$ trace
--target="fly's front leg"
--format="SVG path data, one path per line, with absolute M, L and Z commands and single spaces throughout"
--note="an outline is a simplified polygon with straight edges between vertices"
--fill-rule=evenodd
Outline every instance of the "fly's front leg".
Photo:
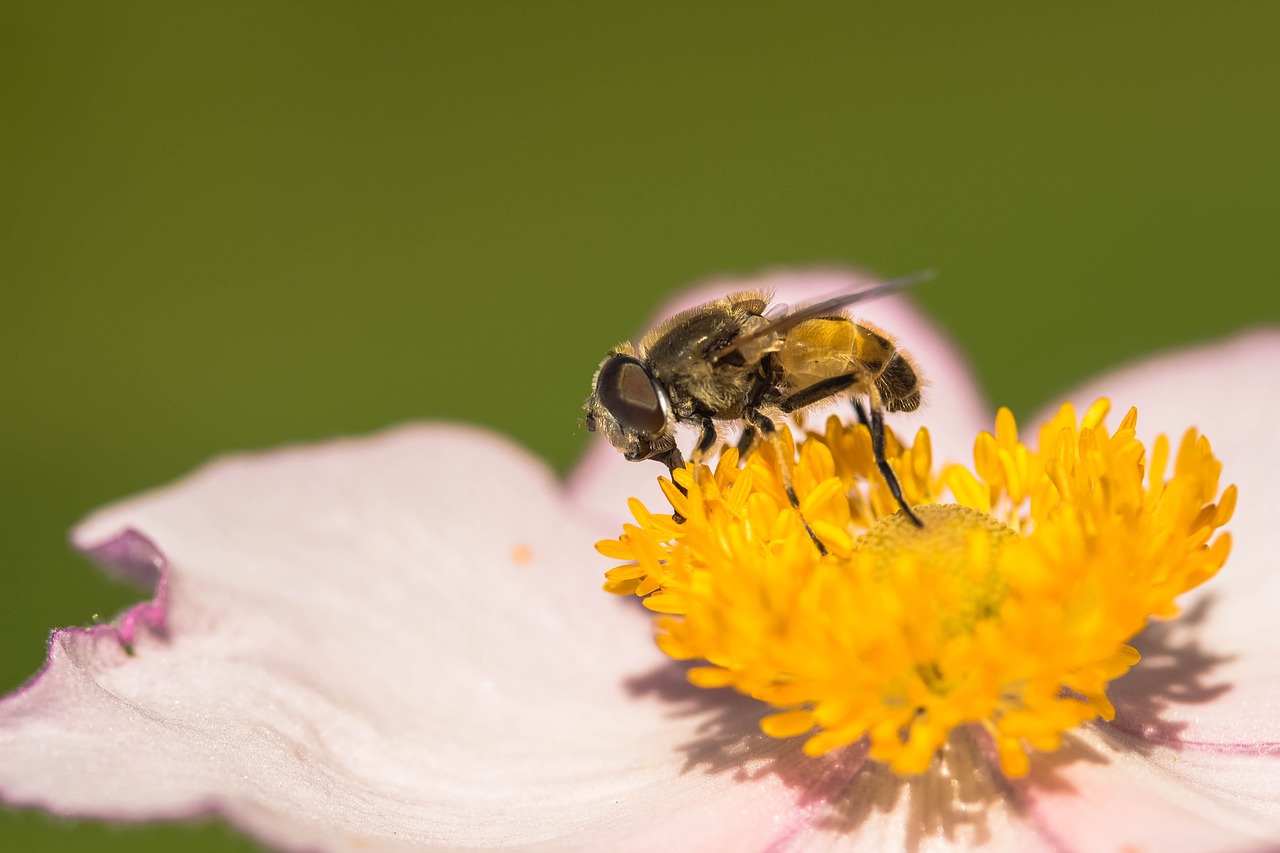
M 701 421 L 701 430 L 699 439 L 691 454 L 691 461 L 695 464 L 701 464 L 714 448 L 718 438 L 718 431 L 712 419 L 704 416 Z M 688 496 L 688 490 L 677 481 L 674 475 L 676 470 L 685 466 L 678 448 L 672 448 L 666 459 L 673 484 L 683 495 Z M 686 519 L 678 512 L 673 512 L 672 519 L 678 523 L 683 523 Z
M 825 556 L 828 552 L 823 544 L 814 533 L 801 513 L 798 498 L 794 490 L 791 477 L 791 466 L 792 460 L 784 459 L 781 445 L 778 440 L 776 426 L 771 419 L 755 410 L 750 410 L 745 413 L 745 418 L 749 424 L 748 429 L 755 429 L 767 444 L 772 445 L 778 461 L 780 477 L 790 504 L 800 513 L 801 520 L 808 534 L 821 555 Z
M 705 459 L 715 448 L 718 438 L 718 431 L 711 417 L 703 417 L 701 421 L 701 432 L 697 443 L 692 453 L 692 461 L 696 464 L 702 463 Z
M 759 441 L 760 435 L 759 431 L 753 426 L 749 424 L 744 427 L 737 444 L 737 448 L 740 460 L 745 460 L 756 447 Z
M 685 467 L 684 459 L 678 447 L 673 447 L 663 455 L 652 457 L 656 460 L 663 462 L 668 468 L 670 479 L 677 490 L 686 497 L 689 491 L 676 480 L 674 472 Z M 673 511 L 672 518 L 677 523 L 683 523 L 686 519 L 678 512 Z

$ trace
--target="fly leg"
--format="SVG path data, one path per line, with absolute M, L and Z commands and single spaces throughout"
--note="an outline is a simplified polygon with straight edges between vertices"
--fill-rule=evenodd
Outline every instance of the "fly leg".
M 685 467 L 684 459 L 678 447 L 673 446 L 670 450 L 659 456 L 651 457 L 667 466 L 672 483 L 679 492 L 687 496 L 687 490 L 677 482 L 674 476 L 674 472 Z M 673 511 L 672 518 L 676 523 L 682 523 L 686 520 L 680 513 Z
M 791 478 L 791 460 L 784 459 L 775 424 L 766 416 L 755 410 L 748 410 L 744 415 L 749 425 L 746 429 L 754 429 L 765 442 L 771 445 L 777 455 L 780 477 L 790 504 L 800 513 L 800 508 L 798 498 L 794 490 Z M 825 556 L 829 552 L 814 533 L 801 513 L 801 520 L 808 534 L 821 556 Z
M 696 464 L 702 463 L 715 446 L 718 439 L 718 431 L 712 419 L 708 417 L 704 417 L 701 422 L 701 430 L 698 442 L 693 449 L 691 455 L 691 461 Z M 677 481 L 674 475 L 676 470 L 684 467 L 684 462 L 678 448 L 674 448 L 664 459 L 668 465 L 672 483 L 681 494 L 688 496 L 688 490 Z M 673 512 L 672 517 L 676 523 L 683 523 L 686 519 L 678 512 Z
M 701 463 L 709 453 L 713 450 L 718 438 L 718 431 L 712 419 L 704 416 L 701 421 L 701 430 L 699 439 L 692 452 L 691 459 L 694 463 Z M 673 446 L 671 450 L 660 456 L 652 457 L 667 465 L 672 483 L 681 494 L 688 496 L 688 490 L 677 481 L 674 475 L 676 471 L 685 467 L 684 459 L 678 447 Z M 673 512 L 672 517 L 676 523 L 683 523 L 686 519 L 678 512 Z
M 870 430 L 870 423 L 867 412 L 865 408 L 860 401 L 856 399 L 852 399 L 851 401 L 857 417 L 860 424 L 866 427 Z
M 711 417 L 703 417 L 701 421 L 701 433 L 691 455 L 691 460 L 696 464 L 701 463 L 714 449 L 718 439 L 718 431 Z
M 869 389 L 870 417 L 858 400 L 852 401 L 859 421 L 868 428 L 872 440 L 873 454 L 877 467 L 897 504 L 916 527 L 923 527 L 923 523 L 905 502 L 899 480 L 886 458 L 886 443 L 883 418 L 883 412 L 878 393 L 873 384 L 868 383 Z M 779 408 L 788 413 L 828 398 L 858 383 L 860 376 L 856 374 L 846 374 L 821 381 L 780 401 Z
M 902 511 L 917 528 L 923 528 L 923 523 L 905 502 L 899 481 L 885 456 L 885 447 L 886 443 L 882 410 L 878 393 L 873 386 L 869 397 L 870 407 L 870 418 L 866 420 L 866 413 L 862 411 L 861 406 L 856 403 L 859 418 L 867 425 L 872 438 L 873 454 L 876 464 L 892 495 Z
M 861 377 L 859 373 L 849 373 L 825 379 L 784 398 L 776 404 L 785 414 L 801 409 L 832 397 L 846 390 L 857 383 Z
M 737 444 L 737 448 L 740 460 L 744 460 L 755 448 L 759 439 L 759 431 L 753 426 L 749 424 L 744 427 Z

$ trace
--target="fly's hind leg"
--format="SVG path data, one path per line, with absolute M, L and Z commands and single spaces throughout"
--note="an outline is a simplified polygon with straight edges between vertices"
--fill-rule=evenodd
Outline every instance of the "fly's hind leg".
M 883 413 L 878 393 L 873 386 L 870 396 L 870 418 L 859 402 L 853 401 L 860 421 L 868 427 L 872 441 L 873 455 L 878 468 L 891 494 L 898 504 L 901 510 L 917 528 L 924 527 L 923 523 L 907 504 L 903 496 L 899 480 L 886 458 L 886 443 Z
M 854 398 L 851 402 L 857 417 L 860 424 L 866 427 L 870 430 L 871 426 L 866 409 L 858 399 Z
M 790 413 L 814 404 L 839 394 L 856 384 L 860 380 L 860 375 L 856 373 L 849 373 L 822 380 L 787 397 L 778 402 L 778 407 L 785 413 Z
M 747 430 L 753 430 L 767 443 L 773 448 L 778 460 L 780 477 L 790 504 L 799 512 L 801 508 L 791 480 L 791 460 L 784 459 L 775 424 L 766 416 L 757 411 L 749 410 L 744 414 L 748 424 Z M 820 554 L 824 556 L 829 552 L 813 531 L 801 512 L 801 519 L 806 531 Z
M 883 419 L 883 413 L 878 391 L 869 382 L 870 388 L 870 417 L 859 401 L 853 399 L 853 405 L 860 422 L 868 428 L 872 439 L 873 453 L 876 464 L 891 494 L 904 514 L 918 527 L 923 527 L 923 523 L 905 502 L 899 480 L 886 458 L 886 442 Z M 856 372 L 826 379 L 794 394 L 779 403 L 779 408 L 788 413 L 828 398 L 857 384 L 861 377 Z

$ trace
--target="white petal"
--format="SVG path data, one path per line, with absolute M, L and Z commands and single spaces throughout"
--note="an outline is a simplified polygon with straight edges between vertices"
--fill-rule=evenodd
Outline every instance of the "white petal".
M 823 784 L 823 766 L 758 733 L 759 704 L 692 688 L 651 643 L 648 615 L 632 601 L 600 592 L 602 560 L 590 547 L 599 532 L 576 520 L 551 474 L 520 450 L 472 429 L 408 428 L 375 437 L 222 460 L 171 487 L 110 507 L 84 522 L 74 540 L 128 575 L 161 577 L 167 585 L 156 602 L 133 609 L 115 625 L 55 632 L 46 669 L 19 692 L 0 701 L 0 800 L 65 814 L 135 820 L 219 812 L 262 839 L 288 849 L 377 850 L 522 844 L 552 848 L 766 845 L 795 822 L 795 807 Z
M 1109 690 L 1117 709 L 1117 725 L 1159 741 L 1213 745 L 1269 744 L 1280 748 L 1280 638 L 1275 615 L 1280 595 L 1280 399 L 1272 389 L 1280 357 L 1280 331 L 1259 331 L 1222 342 L 1160 356 L 1104 377 L 1069 395 L 1079 412 L 1100 395 L 1110 397 L 1114 408 L 1108 422 L 1114 425 L 1132 405 L 1139 408 L 1139 436 L 1149 443 L 1158 431 L 1168 434 L 1175 450 L 1185 428 L 1195 426 L 1208 437 L 1223 466 L 1222 483 L 1239 485 L 1239 503 L 1229 527 L 1233 537 L 1232 555 L 1218 576 L 1182 600 L 1184 616 L 1177 622 L 1148 631 L 1137 643 L 1148 657 Z
M 1220 750 L 1170 749 L 1101 725 L 1077 729 L 1060 752 L 1034 758 L 1030 775 L 1019 784 L 1033 813 L 1063 850 L 1175 850 L 1220 851 L 1273 849 L 1280 841 L 1280 762 L 1275 754 L 1257 750 L 1229 754 Z
M 888 424 L 909 440 L 920 425 L 929 426 L 935 460 L 968 462 L 972 457 L 973 442 L 978 431 L 992 429 L 992 414 L 966 358 L 946 333 L 922 314 L 906 296 L 891 296 L 855 305 L 855 314 L 890 333 L 898 345 L 914 356 L 925 382 L 924 403 L 916 413 L 888 415 Z M 570 480 L 571 490 L 583 508 L 616 524 L 627 517 L 626 498 L 639 497 L 651 510 L 664 505 L 656 480 L 667 471 L 656 462 L 628 463 L 601 437 L 596 435 Z M 831 295 L 866 289 L 877 281 L 846 270 L 776 270 L 749 278 L 727 278 L 707 282 L 665 304 L 655 317 L 654 323 L 677 312 L 735 291 L 758 289 L 774 291 L 776 301 L 795 307 Z M 831 410 L 842 416 L 853 411 L 836 403 Z

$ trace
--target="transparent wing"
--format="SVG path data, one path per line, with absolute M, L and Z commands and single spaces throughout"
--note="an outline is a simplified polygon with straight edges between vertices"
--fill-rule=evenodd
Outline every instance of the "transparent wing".
M 717 360 L 769 335 L 780 333 L 806 321 L 827 316 L 838 310 L 853 304 L 899 291 L 920 282 L 930 280 L 935 276 L 935 272 L 929 269 L 880 283 L 865 290 L 842 294 L 799 308 L 776 319 L 751 333 L 737 337 L 724 348 L 713 353 L 713 360 Z

